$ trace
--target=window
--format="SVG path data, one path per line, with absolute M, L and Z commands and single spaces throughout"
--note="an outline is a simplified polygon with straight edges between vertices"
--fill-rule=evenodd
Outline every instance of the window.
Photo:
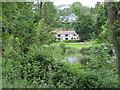
M 68 36 L 68 34 L 65 34 L 65 36 Z
M 68 40 L 68 38 L 65 38 L 65 40 Z
M 60 40 L 60 38 L 57 39 Z
M 58 34 L 58 37 L 60 37 L 60 34 Z
M 76 36 L 75 33 L 74 36 Z

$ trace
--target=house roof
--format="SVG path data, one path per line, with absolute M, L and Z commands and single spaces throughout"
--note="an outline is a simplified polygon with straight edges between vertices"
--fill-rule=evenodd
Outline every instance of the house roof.
M 74 31 L 52 31 L 58 34 L 78 34 Z
M 69 15 L 76 18 L 78 18 L 78 16 L 76 16 L 76 15 L 72 13 L 72 14 Z
M 71 22 L 75 21 L 78 17 L 74 14 L 73 13 L 68 16 L 60 16 L 60 19 L 64 19 L 62 20 L 65 21 L 67 20 Z

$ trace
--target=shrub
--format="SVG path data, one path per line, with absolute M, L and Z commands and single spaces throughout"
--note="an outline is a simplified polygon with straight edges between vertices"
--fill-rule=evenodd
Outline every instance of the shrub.
M 61 46 L 46 46 L 42 47 L 36 44 L 28 48 L 30 50 L 25 54 L 20 54 L 17 52 L 11 50 L 14 54 L 11 53 L 11 54 L 6 51 L 2 60 L 3 60 L 2 68 L 3 70 L 3 88 L 46 88 L 102 88 L 116 88 L 117 86 L 117 79 L 115 75 L 112 71 L 108 73 L 108 71 L 106 70 L 102 70 L 102 72 L 94 71 L 95 70 L 89 71 L 89 68 L 93 67 L 96 63 L 95 64 L 89 63 L 88 69 L 84 68 L 85 66 L 82 68 L 79 67 L 75 65 L 73 65 L 68 62 L 64 61 L 58 56 L 56 55 L 61 55 L 62 49 L 63 48 L 65 47 L 63 42 L 59 45 Z M 56 56 L 59 58 L 54 58 L 54 56 Z M 9 57 L 8 55 L 9 53 Z
M 66 40 L 62 42 L 71 43 L 82 42 L 84 41 L 81 40 Z
M 82 54 L 87 55 L 85 54 L 89 55 L 89 60 L 84 62 L 85 67 L 93 70 L 97 70 L 102 68 L 106 68 L 112 70 L 114 70 L 116 74 L 117 69 L 116 71 L 116 65 L 114 59 L 110 58 L 115 54 L 113 52 L 112 54 L 108 52 L 112 51 L 112 46 L 109 44 L 101 44 L 99 45 L 95 45 L 91 47 L 87 48 L 82 48 L 80 51 Z
M 109 88 L 113 87 L 113 88 L 117 87 L 117 83 L 116 78 L 112 77 L 114 76 L 110 74 L 104 74 L 99 72 L 89 71 L 90 70 L 86 71 L 84 69 L 80 69 L 78 66 L 70 64 L 69 62 L 55 60 L 48 51 L 48 50 L 41 48 L 38 49 L 38 48 L 36 45 L 33 49 L 31 46 L 31 51 L 30 49 L 27 55 L 26 53 L 26 56 L 19 55 L 16 59 L 12 60 L 14 59 L 5 60 L 7 59 L 5 58 L 2 59 L 6 61 L 5 62 L 3 65 L 3 87 L 6 88 L 11 88 L 9 87 L 16 88 L 22 88 L 26 87 L 31 88 L 102 88 Z M 110 79 L 107 78 L 110 77 Z M 104 71 L 106 72 L 105 69 Z

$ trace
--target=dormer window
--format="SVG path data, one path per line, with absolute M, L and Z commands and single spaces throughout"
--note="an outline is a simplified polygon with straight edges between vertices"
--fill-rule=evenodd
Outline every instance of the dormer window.
M 76 36 L 75 33 L 74 36 Z

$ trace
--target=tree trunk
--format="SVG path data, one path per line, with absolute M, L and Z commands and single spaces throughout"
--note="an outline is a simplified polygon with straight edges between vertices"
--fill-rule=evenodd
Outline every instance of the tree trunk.
M 41 20 L 44 12 L 43 11 L 43 7 L 44 3 L 43 0 L 40 0 L 40 7 L 39 5 L 40 11 L 40 18 Z
M 105 0 L 105 4 L 107 9 L 108 15 L 108 19 L 109 23 L 111 26 L 111 28 L 110 28 L 112 32 L 112 38 L 114 47 L 115 49 L 116 57 L 118 72 L 118 78 L 120 83 L 120 44 L 118 40 L 118 37 L 120 37 L 120 33 L 119 35 L 120 32 L 116 31 L 116 28 L 114 26 L 115 24 L 115 20 L 118 20 L 117 15 L 118 13 L 118 9 L 114 6 L 112 5 L 114 5 L 118 2 L 111 2 L 114 0 L 110 0 L 110 2 L 107 1 L 109 0 Z

